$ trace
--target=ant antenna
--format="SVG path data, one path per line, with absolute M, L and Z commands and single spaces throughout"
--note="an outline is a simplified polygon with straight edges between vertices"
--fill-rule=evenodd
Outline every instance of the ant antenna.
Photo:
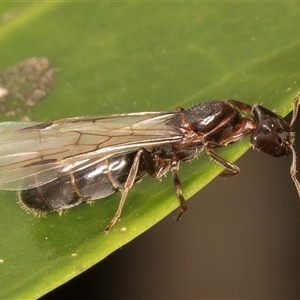
M 297 165 L 296 167 L 297 161 L 296 152 L 293 147 L 291 143 L 289 146 L 289 147 L 292 153 L 292 161 L 290 169 L 290 175 L 294 183 L 298 193 L 299 197 L 299 209 L 300 207 L 300 184 L 296 177 L 297 169 Z M 295 122 L 298 112 L 298 108 L 300 96 L 300 91 L 296 96 L 293 103 L 293 112 L 292 119 L 289 125 L 290 129 L 292 127 Z M 300 219 L 300 210 L 299 212 L 299 221 Z
M 292 152 L 292 161 L 290 169 L 290 174 L 299 195 L 299 206 L 300 204 L 300 184 L 296 177 L 297 170 L 296 167 L 297 158 L 296 157 L 296 153 L 292 145 L 289 146 L 291 147 L 289 147 Z M 300 216 L 299 214 L 299 218 L 300 220 Z
M 296 120 L 298 112 L 298 108 L 300 96 L 300 91 L 296 96 L 293 103 L 293 112 L 292 119 L 289 125 L 290 129 L 292 127 Z

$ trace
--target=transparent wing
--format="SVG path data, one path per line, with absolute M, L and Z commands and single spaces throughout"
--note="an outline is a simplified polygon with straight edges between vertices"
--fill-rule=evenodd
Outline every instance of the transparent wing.
M 63 175 L 86 168 L 107 158 L 138 150 L 142 147 L 146 148 L 175 142 L 180 140 L 182 136 L 180 129 L 165 124 L 178 113 L 173 113 L 141 113 L 101 116 L 95 116 L 64 119 L 47 123 L 30 123 L 12 122 L 0 123 L 0 189 L 15 190 L 33 188 L 47 183 Z

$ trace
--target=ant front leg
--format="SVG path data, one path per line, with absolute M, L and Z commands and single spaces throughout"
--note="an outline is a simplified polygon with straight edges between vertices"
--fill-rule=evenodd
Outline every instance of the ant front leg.
M 227 161 L 221 157 L 216 154 L 211 148 L 207 147 L 205 149 L 207 154 L 214 160 L 223 167 L 224 167 L 225 170 L 221 171 L 223 172 L 219 174 L 221 175 L 219 176 L 226 177 L 237 175 L 240 173 L 240 170 L 238 166 L 234 164 Z

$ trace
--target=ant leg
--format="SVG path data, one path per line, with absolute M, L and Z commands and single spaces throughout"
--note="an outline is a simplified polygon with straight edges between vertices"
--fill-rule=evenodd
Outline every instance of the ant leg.
M 213 159 L 218 163 L 226 169 L 220 174 L 220 176 L 227 177 L 237 175 L 240 173 L 240 170 L 238 166 L 234 164 L 227 161 L 219 156 L 210 148 L 207 148 L 206 146 L 206 153 Z
M 114 216 L 106 228 L 105 231 L 106 235 L 110 230 L 115 224 L 120 217 L 126 198 L 129 191 L 135 182 L 137 173 L 140 166 L 141 159 L 145 156 L 145 152 L 147 153 L 149 152 L 145 149 L 141 148 L 137 153 L 134 159 L 131 167 L 126 181 L 122 190 L 121 191 L 121 200 L 120 200 L 118 208 Z
M 181 183 L 178 174 L 179 166 L 179 162 L 177 161 L 173 161 L 171 165 L 171 171 L 173 176 L 173 180 L 176 191 L 180 204 L 180 210 L 176 218 L 176 221 L 179 221 L 183 213 L 187 210 L 187 206 L 186 201 L 184 198 L 182 191 Z

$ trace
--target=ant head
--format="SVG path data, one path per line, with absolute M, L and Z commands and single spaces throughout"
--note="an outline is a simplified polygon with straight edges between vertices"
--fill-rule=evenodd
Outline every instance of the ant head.
M 286 156 L 291 154 L 291 146 L 293 143 L 293 136 L 291 132 L 291 128 L 289 124 L 280 116 L 273 112 L 259 105 L 255 105 L 252 110 L 253 112 L 253 118 L 256 128 L 253 133 L 251 137 L 251 144 L 257 149 L 272 156 L 277 157 Z
M 253 118 L 256 128 L 253 133 L 251 137 L 251 142 L 254 147 L 266 153 L 275 157 L 286 156 L 292 154 L 292 162 L 290 168 L 290 174 L 293 181 L 297 190 L 299 197 L 299 205 L 300 203 L 300 184 L 296 177 L 297 170 L 296 169 L 297 160 L 296 159 L 296 153 L 293 147 L 293 133 L 291 132 L 291 128 L 295 121 L 297 116 L 300 97 L 300 93 L 298 93 L 294 100 L 292 121 L 288 124 L 282 117 L 267 109 L 258 105 L 253 106 Z

